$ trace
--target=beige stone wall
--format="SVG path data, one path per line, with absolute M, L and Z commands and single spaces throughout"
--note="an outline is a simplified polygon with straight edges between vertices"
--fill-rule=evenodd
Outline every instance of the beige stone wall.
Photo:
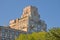
M 39 26 L 39 28 L 43 29 L 43 30 L 47 29 L 44 27 L 46 27 L 44 22 L 44 24 L 43 23 L 42 21 L 40 24 L 37 23 L 40 21 L 40 15 L 38 13 L 38 9 L 36 7 L 32 6 L 28 6 L 23 9 L 23 14 L 22 14 L 20 19 L 12 20 L 10 22 L 10 27 L 14 29 L 20 30 L 28 32 L 31 31 L 32 32 L 33 31 L 37 31 L 38 29 L 38 24 Z M 44 25 L 45 26 L 42 26 L 42 24 Z M 34 29 L 33 27 L 34 25 Z M 39 31 L 40 31 L 41 30 L 39 30 Z
M 28 17 L 25 17 L 20 20 L 19 21 L 20 26 L 19 26 L 21 30 L 27 31 L 28 23 L 28 19 L 29 21 Z
M 10 21 L 10 28 L 17 29 L 18 30 L 22 30 L 27 31 L 28 23 L 28 19 L 29 21 L 28 17 L 24 17 L 24 18 L 14 20 L 14 23 L 12 19 L 12 21 Z
M 31 6 L 29 6 L 23 9 L 23 13 L 21 17 L 22 18 L 26 16 L 28 16 L 28 18 L 31 13 Z
M 19 19 L 15 19 L 17 20 L 12 20 L 10 21 L 10 25 L 9 25 L 11 28 L 18 29 L 19 21 Z

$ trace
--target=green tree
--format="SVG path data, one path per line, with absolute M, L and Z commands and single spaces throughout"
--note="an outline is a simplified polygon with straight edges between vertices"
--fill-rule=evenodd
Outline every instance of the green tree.
M 20 36 L 15 40 L 60 40 L 60 28 L 53 28 L 51 29 L 47 32 L 34 32 L 31 34 L 20 34 Z
M 47 35 L 47 39 L 50 40 L 60 40 L 60 28 L 53 28 L 51 29 L 50 29 Z
M 31 34 L 20 34 L 20 36 L 15 40 L 46 40 L 45 36 L 46 38 L 46 32 L 35 32 Z
M 26 40 L 27 39 L 25 34 L 20 34 L 20 36 L 15 40 Z

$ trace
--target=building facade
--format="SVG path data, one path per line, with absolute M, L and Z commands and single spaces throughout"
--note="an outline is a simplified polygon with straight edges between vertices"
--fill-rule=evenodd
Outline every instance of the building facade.
M 11 28 L 24 31 L 29 33 L 32 32 L 45 31 L 46 31 L 46 27 L 47 27 L 46 23 L 42 20 L 40 18 L 40 14 L 39 16 L 38 9 L 34 6 L 28 6 L 23 9 L 23 14 L 22 12 L 21 18 L 17 18 L 16 20 L 11 20 L 10 22 L 10 26 L 9 24 L 10 28 Z
M 20 33 L 24 33 L 25 35 L 25 32 L 18 30 L 13 29 L 8 27 L 0 26 L 0 40 L 15 40 L 15 38 L 17 38 Z

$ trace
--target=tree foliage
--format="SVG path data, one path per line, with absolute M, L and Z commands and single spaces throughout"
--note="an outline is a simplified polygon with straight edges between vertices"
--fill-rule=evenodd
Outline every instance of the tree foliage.
M 31 34 L 20 34 L 20 36 L 15 40 L 60 40 L 60 28 L 53 28 L 51 29 L 47 32 L 34 32 Z
M 60 28 L 54 28 L 50 29 L 47 35 L 48 40 L 60 40 Z

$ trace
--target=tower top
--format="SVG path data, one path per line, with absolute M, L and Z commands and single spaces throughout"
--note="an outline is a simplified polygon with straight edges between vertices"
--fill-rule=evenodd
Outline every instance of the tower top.
M 23 10 L 23 13 L 21 17 L 21 18 L 27 16 L 31 15 L 33 12 L 33 14 L 37 14 L 38 16 L 38 8 L 34 7 L 36 6 L 28 5 L 30 6 L 26 6 Z
M 29 7 L 34 7 L 36 6 L 29 5 L 24 8 Z
M 32 8 L 37 9 L 37 7 L 30 5 L 28 6 L 27 6 L 22 10 L 31 9 L 32 11 Z

